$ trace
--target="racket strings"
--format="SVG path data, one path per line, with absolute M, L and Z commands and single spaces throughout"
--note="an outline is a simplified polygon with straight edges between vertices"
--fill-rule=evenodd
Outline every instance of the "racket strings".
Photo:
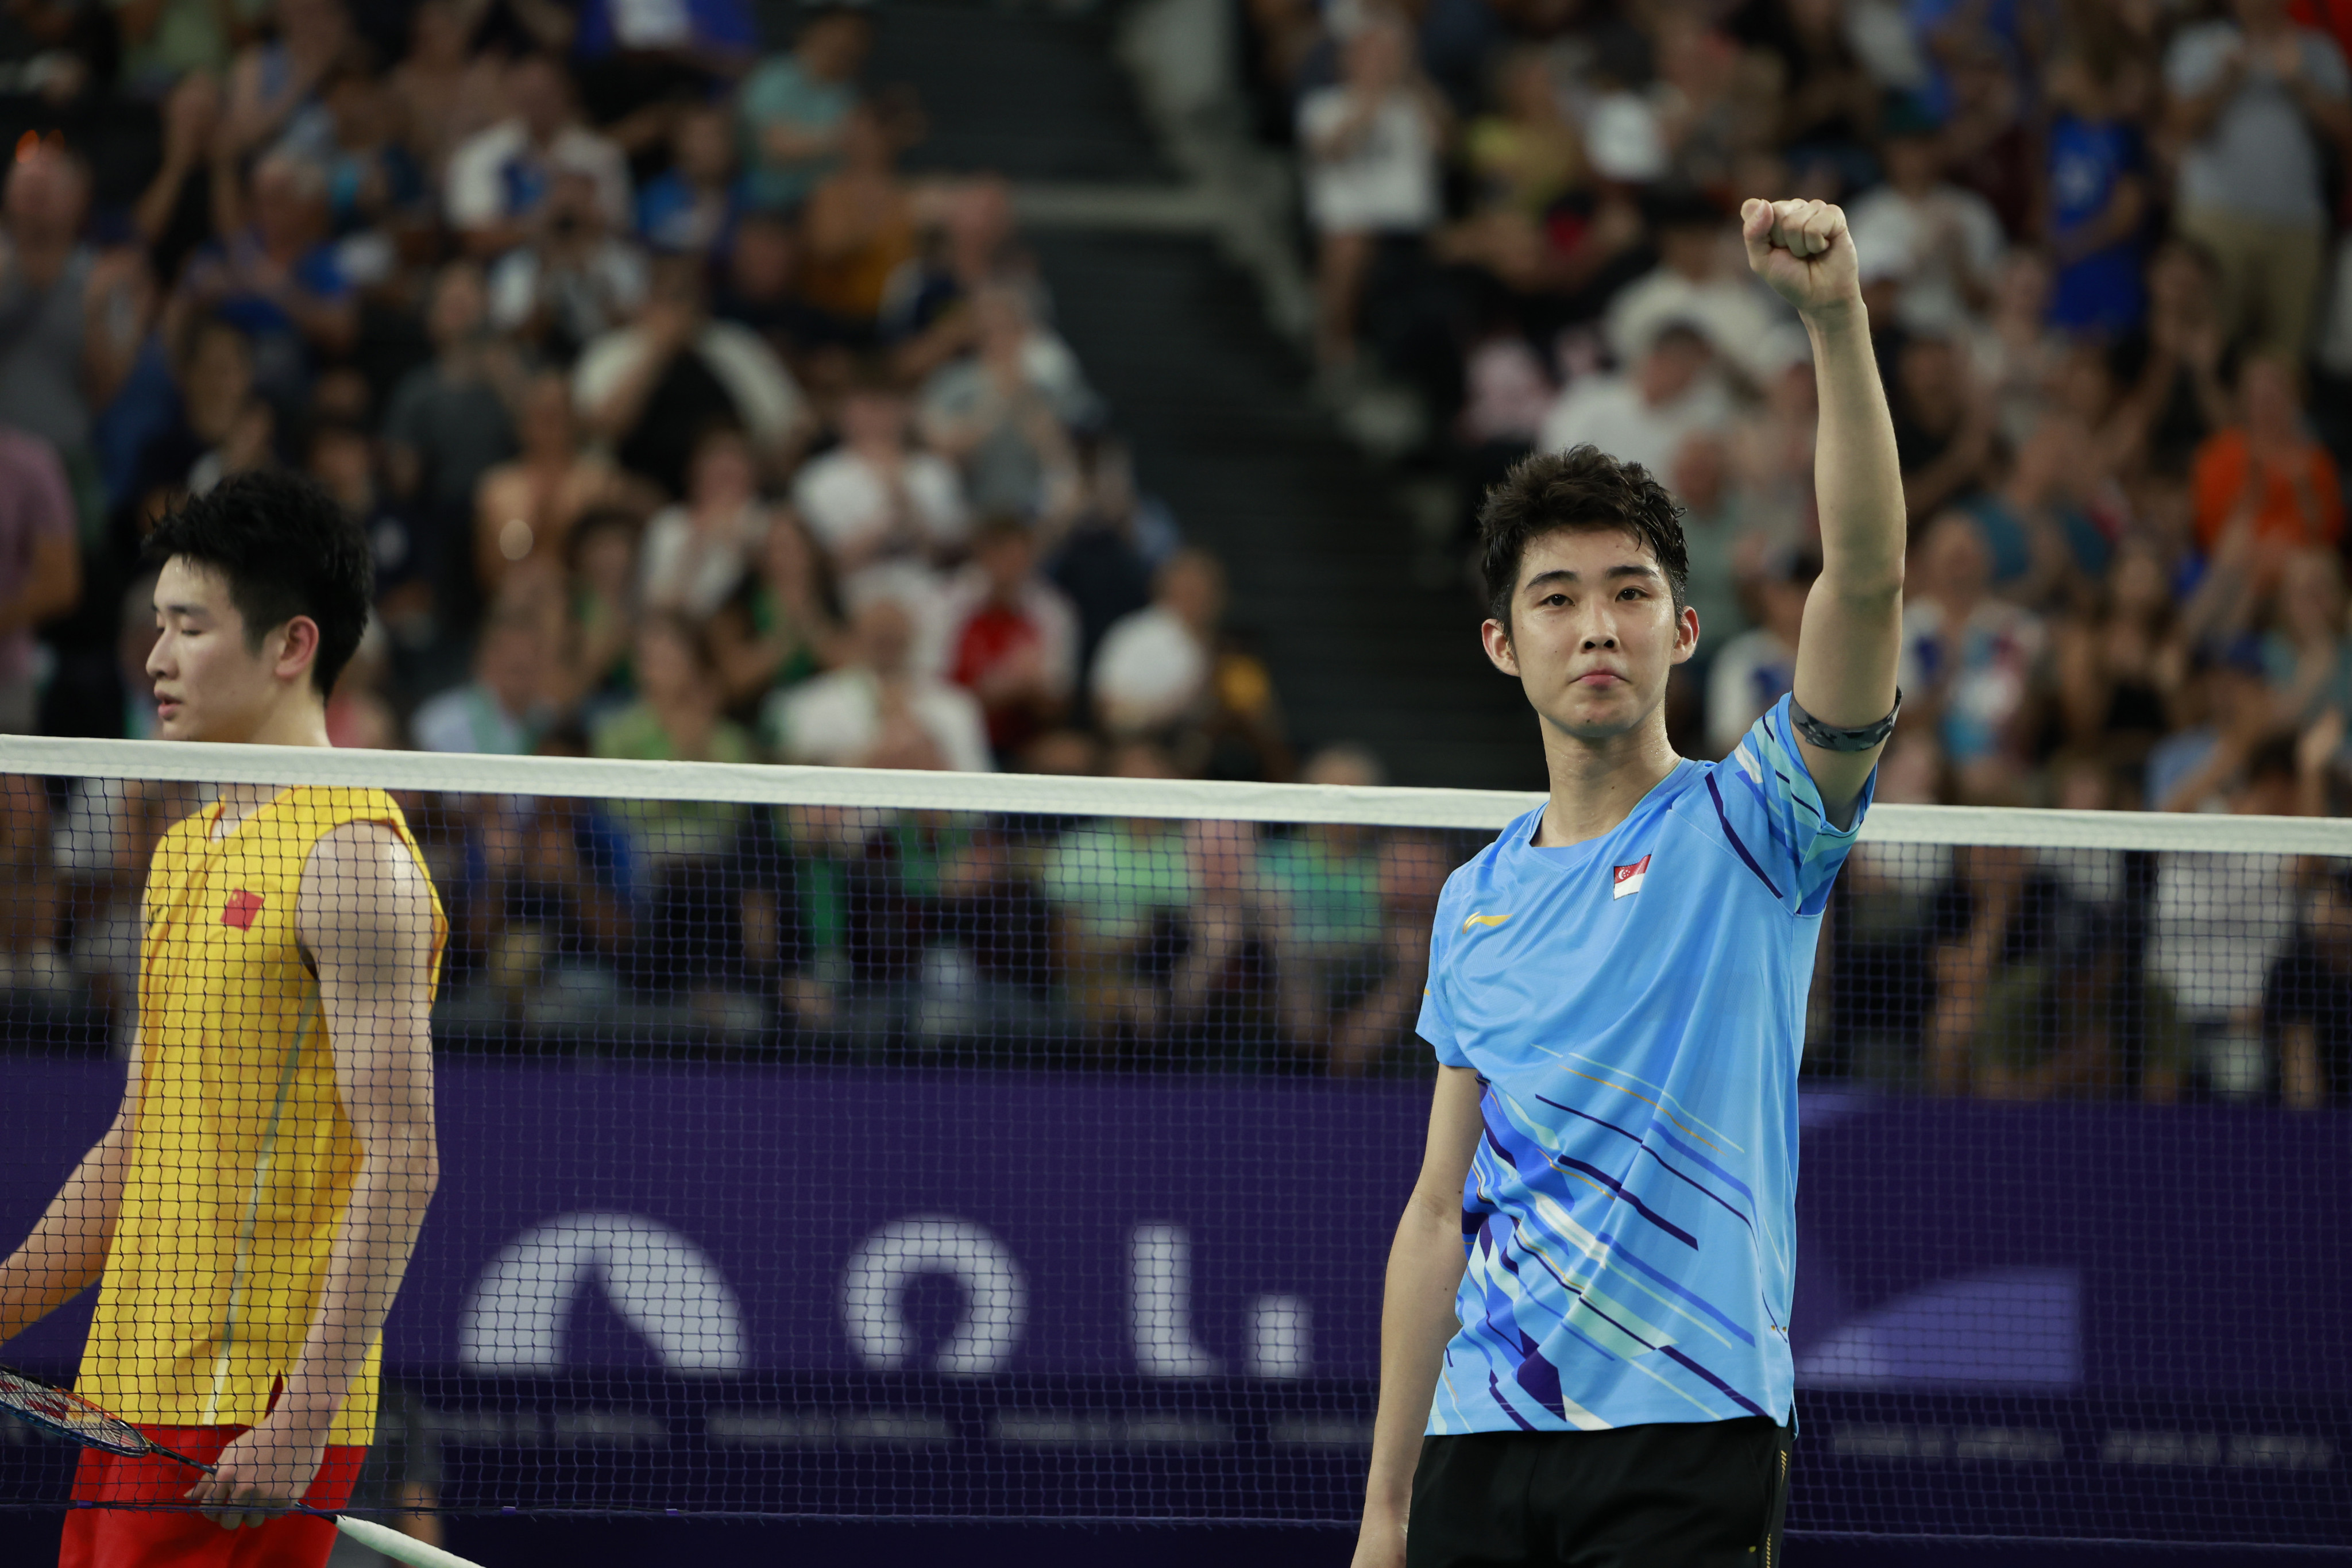
M 151 1451 L 149 1442 L 128 1423 L 73 1394 L 5 1369 L 0 1369 L 0 1410 L 89 1446 L 133 1457 Z

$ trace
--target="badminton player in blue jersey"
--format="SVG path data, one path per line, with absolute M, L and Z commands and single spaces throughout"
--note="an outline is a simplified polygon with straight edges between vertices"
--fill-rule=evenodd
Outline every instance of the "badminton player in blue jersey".
M 1495 667 L 1519 680 L 1539 720 L 1549 797 L 1453 875 L 1438 905 L 1420 1030 L 1441 1061 L 1424 1163 L 1393 1244 L 1386 1286 L 1380 1409 L 1357 1568 L 1776 1566 L 1790 1455 L 1797 1070 L 1822 910 L 1867 806 L 1874 764 L 1895 720 L 1906 514 L 1896 453 L 1843 213 L 1818 201 L 1747 202 L 1741 218 L 1749 265 L 1800 312 L 1811 341 L 1821 408 L 1816 465 L 1822 565 L 1804 613 L 1793 688 L 1722 761 L 1680 759 L 1668 743 L 1663 707 L 1672 667 L 1691 658 L 1703 628 L 1685 600 L 1685 549 L 1674 502 L 1647 472 L 1588 447 L 1526 459 L 1485 500 L 1481 542 L 1492 600 L 1482 635 Z

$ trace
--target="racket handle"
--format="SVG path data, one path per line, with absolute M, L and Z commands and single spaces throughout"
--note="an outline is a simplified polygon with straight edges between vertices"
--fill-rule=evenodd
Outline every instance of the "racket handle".
M 379 1523 L 345 1515 L 333 1516 L 339 1531 L 354 1541 L 412 1568 L 482 1568 L 479 1564 L 419 1541 Z

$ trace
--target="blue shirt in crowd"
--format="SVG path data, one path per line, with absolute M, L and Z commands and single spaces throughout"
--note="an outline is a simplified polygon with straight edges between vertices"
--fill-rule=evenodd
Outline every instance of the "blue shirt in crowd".
M 2105 212 L 2122 181 L 2139 171 L 2143 161 L 2138 135 L 2129 123 L 2119 121 L 2095 121 L 2063 113 L 2050 127 L 2047 156 L 2053 237 L 2063 239 L 2097 220 Z M 2117 333 L 2137 325 L 2144 309 L 2141 248 L 2137 237 L 2129 237 L 2074 260 L 2057 270 L 2049 318 L 2070 331 Z

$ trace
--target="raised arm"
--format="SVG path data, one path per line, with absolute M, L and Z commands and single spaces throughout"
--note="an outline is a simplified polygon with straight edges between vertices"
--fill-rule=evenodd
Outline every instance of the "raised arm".
M 1820 411 L 1815 468 L 1823 569 L 1811 591 L 1801 624 L 1794 682 L 1795 702 L 1824 726 L 1854 730 L 1881 721 L 1894 707 L 1900 642 L 1906 522 L 1904 494 L 1891 416 L 1876 367 L 1853 244 L 1841 208 L 1819 201 L 1748 201 L 1742 210 L 1743 237 L 1751 268 L 1799 310 L 1811 343 Z M 1799 737 L 1804 760 L 1835 823 L 1846 825 L 1884 743 L 1861 751 L 1832 750 Z
M 297 908 L 299 939 L 316 969 L 340 1097 L 361 1146 L 362 1165 L 331 1247 L 314 1318 L 274 1411 L 224 1451 L 216 1472 L 187 1494 L 224 1524 L 263 1522 L 259 1510 L 281 1509 L 299 1500 L 317 1472 L 335 1418 L 376 1341 L 403 1277 L 438 1176 L 429 1026 L 435 926 L 430 885 L 400 837 L 380 824 L 354 822 L 320 838 L 305 869 Z
M 1403 1563 L 1412 1481 L 1446 1344 L 1458 1327 L 1454 1302 L 1466 1263 L 1461 1227 L 1462 1188 L 1482 1132 L 1480 1080 L 1474 1069 L 1446 1066 L 1439 1068 L 1423 1166 L 1394 1237 L 1387 1274 L 1381 1326 L 1381 1382 L 1366 1505 L 1354 1562 L 1355 1568 L 1402 1568 Z

